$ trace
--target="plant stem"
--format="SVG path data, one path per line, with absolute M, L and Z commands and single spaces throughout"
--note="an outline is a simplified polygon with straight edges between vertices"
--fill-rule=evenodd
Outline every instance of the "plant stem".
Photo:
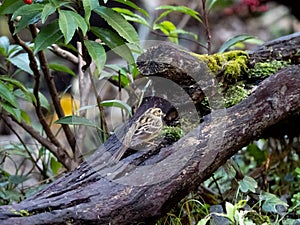
M 53 102 L 54 108 L 58 116 L 58 118 L 61 118 L 65 116 L 62 108 L 60 102 L 59 96 L 53 77 L 50 72 L 46 56 L 45 55 L 44 51 L 40 51 L 39 50 L 38 55 L 43 73 Z M 62 127 L 67 138 L 67 140 L 73 152 L 74 154 L 76 150 L 76 142 L 75 137 L 68 124 L 62 124 Z M 35 25 L 30 25 L 29 27 L 32 35 L 34 39 L 37 35 L 37 31 Z
M 52 143 L 58 147 L 60 147 L 60 144 L 53 134 L 42 112 L 42 109 L 39 97 L 40 75 L 37 62 L 33 52 L 27 45 L 23 40 L 21 40 L 17 34 L 13 34 L 14 30 L 13 21 L 12 22 L 10 17 L 8 22 L 10 31 L 15 42 L 23 48 L 25 52 L 27 52 L 29 59 L 30 63 L 29 65 L 32 71 L 33 71 L 34 79 L 35 83 L 34 84 L 33 93 L 35 97 L 36 101 L 32 104 L 34 104 L 36 113 L 40 123 L 45 131 L 46 135 L 50 139 Z
M 208 19 L 208 12 L 206 8 L 206 0 L 202 0 L 202 9 L 203 19 L 203 23 L 205 28 L 207 39 L 207 54 L 211 54 L 211 35 Z

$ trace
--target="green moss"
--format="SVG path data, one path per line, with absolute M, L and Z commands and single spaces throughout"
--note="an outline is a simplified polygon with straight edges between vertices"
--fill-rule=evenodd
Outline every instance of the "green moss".
M 213 54 L 214 55 L 201 55 L 193 53 L 189 53 L 196 57 L 201 61 L 202 61 L 206 62 L 209 68 L 215 74 L 223 71 L 225 80 L 230 81 L 236 81 L 242 73 L 246 72 L 247 70 L 247 64 L 249 56 L 248 55 L 245 51 L 229 51 L 229 52 Z
M 259 225 L 268 224 L 268 225 L 271 224 L 270 219 L 267 215 L 262 215 L 254 211 L 252 211 L 248 213 L 247 212 L 246 217 L 252 220 L 255 224 Z
M 178 140 L 182 137 L 183 137 L 184 133 L 182 129 L 180 127 L 164 126 L 162 133 L 167 137 L 171 138 L 174 142 Z
M 22 210 L 16 211 L 18 210 L 14 210 L 11 212 L 22 217 L 26 217 L 30 216 L 30 213 L 26 210 Z
M 248 77 L 251 78 L 263 78 L 272 74 L 276 73 L 278 70 L 287 66 L 290 65 L 290 62 L 286 61 L 279 61 L 273 60 L 275 61 L 267 62 L 260 62 L 255 64 L 254 68 L 248 70 Z
M 225 99 L 225 106 L 228 107 L 232 106 L 238 103 L 244 99 L 247 98 L 250 92 L 250 91 L 245 89 L 245 86 L 243 82 L 239 82 L 234 85 L 230 85 L 227 91 L 226 90 Z

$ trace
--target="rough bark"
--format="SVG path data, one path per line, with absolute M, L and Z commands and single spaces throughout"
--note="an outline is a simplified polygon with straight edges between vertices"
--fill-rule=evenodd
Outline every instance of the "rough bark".
M 76 169 L 60 178 L 38 193 L 18 204 L 0 207 L 0 216 L 1 224 L 108 224 L 136 224 L 143 221 L 147 224 L 153 224 L 157 218 L 165 213 L 182 198 L 206 179 L 242 147 L 251 141 L 257 139 L 267 129 L 292 116 L 298 115 L 300 108 L 300 84 L 299 80 L 300 66 L 294 65 L 282 70 L 263 81 L 251 95 L 239 104 L 227 109 L 218 108 L 203 118 L 203 122 L 174 144 L 160 149 L 156 154 L 140 153 L 131 155 L 116 164 L 109 163 L 108 159 L 120 146 L 118 139 L 114 135 L 88 159 Z M 204 69 L 195 58 L 180 53 L 176 56 L 184 69 L 186 65 L 191 65 L 190 69 Z M 144 103 L 149 106 L 153 103 Z

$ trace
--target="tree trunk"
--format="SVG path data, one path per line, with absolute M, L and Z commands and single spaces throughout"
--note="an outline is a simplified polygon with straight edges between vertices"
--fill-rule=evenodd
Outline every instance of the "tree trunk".
M 300 66 L 292 65 L 265 79 L 250 96 L 239 104 L 227 109 L 218 106 L 209 114 L 203 117 L 203 121 L 178 141 L 171 145 L 158 148 L 154 151 L 136 153 L 125 158 L 117 163 L 110 162 L 109 158 L 120 146 L 117 136 L 113 136 L 90 157 L 76 169 L 60 178 L 41 191 L 18 204 L 0 207 L 0 216 L 1 224 L 89 224 L 137 224 L 141 222 L 152 224 L 191 191 L 207 178 L 241 148 L 259 137 L 269 128 L 290 117 L 299 115 L 300 107 L 300 84 L 299 80 Z M 179 50 L 176 54 L 176 60 L 180 61 L 179 70 L 200 70 L 205 69 L 196 58 L 188 56 L 185 52 Z M 158 102 L 144 102 L 142 108 L 158 105 L 162 108 L 166 106 L 165 101 Z M 289 37 L 300 42 L 299 33 Z M 255 57 L 255 62 L 259 55 L 252 52 Z M 139 115 L 138 111 L 132 122 Z

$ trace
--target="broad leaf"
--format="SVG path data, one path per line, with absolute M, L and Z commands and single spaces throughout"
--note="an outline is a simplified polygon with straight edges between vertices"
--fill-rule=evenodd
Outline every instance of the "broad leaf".
M 145 26 L 150 27 L 150 24 L 141 16 L 127 9 L 121 8 L 113 8 L 113 10 L 123 15 L 124 18 L 128 21 L 139 23 L 145 25 Z
M 12 14 L 13 13 L 22 6 L 24 5 L 23 1 L 9 0 L 4 0 L 1 5 L 0 10 L 0 15 Z
M 171 42 L 172 41 L 174 43 L 178 44 L 178 36 L 176 32 L 174 31 L 176 31 L 176 27 L 172 22 L 168 21 L 164 21 L 160 23 L 155 25 L 154 28 L 155 29 L 160 29 L 163 33 L 167 35 Z
M 103 28 L 95 27 L 91 27 L 91 31 L 111 49 L 117 54 L 127 61 L 130 64 L 135 62 L 132 52 L 129 48 L 125 43 L 124 41 L 118 34 L 111 30 Z
M 56 6 L 52 5 L 54 4 L 48 3 L 44 6 L 41 17 L 42 21 L 42 23 L 46 23 L 45 22 L 49 16 L 55 12 L 56 10 Z
M 260 200 L 264 202 L 261 208 L 267 212 L 273 212 L 278 213 L 277 209 L 276 208 L 277 205 L 281 205 L 285 207 L 288 207 L 288 204 L 280 199 L 275 195 L 270 193 L 264 192 L 259 195 Z
M 8 58 L 8 62 L 9 61 L 17 67 L 22 70 L 32 75 L 33 75 L 33 72 L 30 67 L 29 64 L 30 63 L 29 60 L 27 53 L 23 53 L 19 54 L 13 57 Z
M 116 107 L 126 110 L 130 116 L 132 116 L 131 107 L 123 101 L 117 100 L 105 100 L 107 101 L 102 101 L 101 104 L 102 106 L 111 107 Z
M 73 37 L 75 32 L 78 27 L 78 24 L 75 22 L 70 13 L 70 11 L 62 10 L 60 10 L 59 13 L 59 27 L 64 36 L 65 40 L 65 44 L 68 44 L 71 40 Z
M 167 10 L 168 13 L 163 15 L 165 16 L 170 13 L 173 12 L 178 12 L 183 13 L 189 15 L 198 21 L 201 22 L 201 18 L 199 17 L 199 13 L 196 11 L 189 8 L 185 6 L 175 6 L 167 5 L 164 5 L 157 7 L 156 10 Z M 162 18 L 161 16 L 160 19 Z M 156 21 L 158 21 L 157 19 Z
M 42 12 L 44 5 L 40 4 L 34 4 L 32 5 L 24 5 L 21 7 L 16 11 L 14 13 L 12 17 L 12 21 L 13 20 L 18 16 L 22 16 L 21 17 L 20 21 L 17 24 L 15 29 L 14 34 L 18 33 L 18 32 L 28 26 L 28 25 L 33 24 L 39 21 L 41 17 Z
M 99 6 L 99 2 L 94 0 L 83 0 L 82 2 L 85 13 L 85 19 L 88 24 L 91 15 L 91 11 Z
M 139 41 L 138 35 L 134 27 L 128 22 L 119 14 L 115 12 L 111 9 L 103 6 L 100 6 L 93 10 L 102 17 L 117 33 L 127 41 L 130 43 L 138 43 Z
M 17 97 L 18 91 L 21 91 L 25 97 L 25 99 L 28 99 L 28 101 L 33 102 L 35 102 L 35 98 L 33 94 L 19 81 L 10 77 L 6 76 L 2 76 L 1 75 L 0 80 L 6 83 L 8 83 L 12 85 L 17 88 L 19 88 L 14 91 L 14 93 Z
M 247 41 L 253 39 L 257 40 L 257 38 L 253 36 L 249 35 L 241 34 L 243 35 L 236 35 L 236 36 L 232 38 L 227 41 L 220 47 L 218 52 L 221 53 L 225 52 L 227 50 L 231 47 L 238 43 Z
M 40 51 L 45 49 L 55 43 L 63 37 L 63 34 L 62 34 L 58 25 L 58 21 L 56 20 L 54 21 L 48 25 L 42 28 L 35 39 L 34 42 L 35 47 L 34 48 L 34 52 L 35 54 Z
M 8 54 L 8 50 L 10 43 L 8 37 L 4 36 L 0 37 L 0 54 L 4 56 L 7 56 Z
M 147 11 L 139 7 L 134 3 L 132 1 L 126 0 L 115 0 L 115 1 L 126 5 L 139 12 L 143 14 L 147 17 L 149 17 L 149 15 Z
M 67 14 L 71 17 L 69 18 L 73 18 L 77 25 L 82 31 L 83 35 L 86 35 L 88 28 L 87 24 L 83 17 L 82 17 L 78 14 L 71 11 L 66 11 L 68 12 Z
M 243 193 L 245 193 L 249 191 L 253 192 L 254 193 L 255 193 L 255 189 L 258 187 L 257 183 L 252 177 L 246 176 L 242 179 L 244 180 L 239 181 L 239 185 L 240 189 Z
M 10 104 L 6 102 L 2 102 L 1 104 L 0 102 L 0 105 L 6 112 L 10 114 L 19 122 L 22 120 L 21 112 L 20 108 L 15 107 Z
M 83 117 L 73 115 L 71 116 L 66 116 L 55 121 L 56 124 L 60 124 L 77 125 L 83 125 L 93 127 L 97 129 L 101 129 L 96 125 L 95 121 L 93 121 Z
M 85 39 L 84 43 L 89 53 L 89 54 L 95 63 L 97 67 L 99 73 L 100 72 L 101 72 L 105 64 L 106 60 L 106 55 L 104 47 L 100 44 L 94 41 L 86 40 Z
M 62 167 L 62 165 L 56 158 L 52 157 L 50 159 L 50 166 L 52 171 L 54 175 L 57 175 L 59 171 Z
M 62 64 L 52 63 L 53 64 L 49 64 L 49 68 L 53 70 L 67 73 L 73 76 L 77 76 L 76 75 L 70 68 L 63 65 Z
M 21 120 L 26 122 L 27 124 L 31 124 L 31 119 L 27 112 L 26 112 L 22 110 L 21 111 Z
M 6 102 L 10 104 L 12 106 L 16 108 L 18 107 L 18 102 L 15 96 L 11 90 L 9 88 L 4 82 L 0 81 L 0 98 L 1 102 Z

